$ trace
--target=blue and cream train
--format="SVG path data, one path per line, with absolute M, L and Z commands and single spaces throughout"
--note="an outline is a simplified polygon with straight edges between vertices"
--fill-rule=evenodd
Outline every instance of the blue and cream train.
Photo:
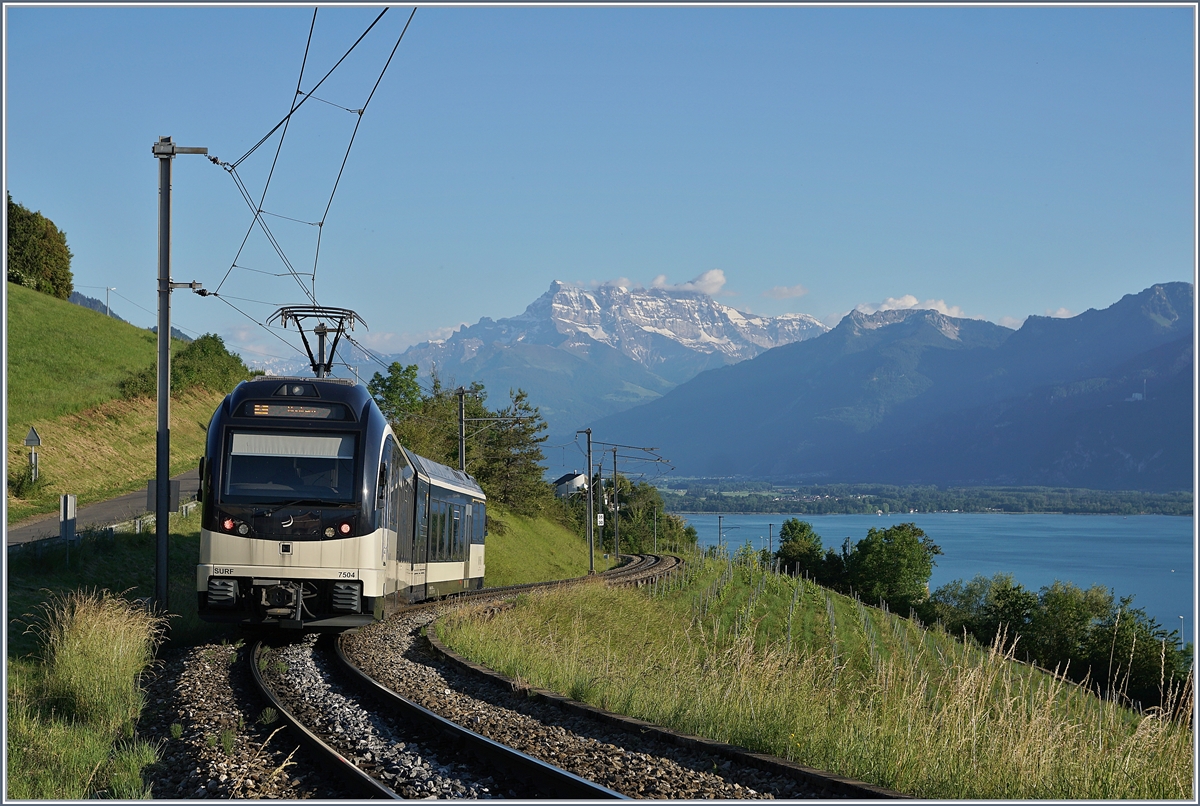
M 203 620 L 300 629 L 345 628 L 375 621 L 405 603 L 483 586 L 486 507 L 483 491 L 471 476 L 415 454 L 403 447 L 364 386 L 340 379 L 261 377 L 239 384 L 219 405 L 208 427 L 206 454 L 200 465 L 202 516 L 199 563 L 196 572 L 199 615 Z

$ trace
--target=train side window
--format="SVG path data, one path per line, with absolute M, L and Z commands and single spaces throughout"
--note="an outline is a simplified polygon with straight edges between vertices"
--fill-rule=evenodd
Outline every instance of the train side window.
M 431 561 L 440 561 L 442 557 L 444 538 L 444 505 L 442 501 L 435 499 L 431 499 L 430 548 Z
M 485 543 L 486 521 L 486 505 L 477 502 L 473 507 L 474 528 L 472 534 L 472 542 L 479 544 Z
M 460 539 L 462 535 L 462 507 L 458 505 L 452 505 L 450 551 L 450 560 L 462 560 L 462 549 L 460 543 Z

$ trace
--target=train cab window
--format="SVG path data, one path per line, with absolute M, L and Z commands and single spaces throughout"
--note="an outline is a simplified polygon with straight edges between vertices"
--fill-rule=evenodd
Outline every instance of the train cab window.
M 339 503 L 355 501 L 355 437 L 351 434 L 302 434 L 233 432 L 229 444 L 223 497 L 233 500 L 243 497 L 259 500 L 312 499 Z

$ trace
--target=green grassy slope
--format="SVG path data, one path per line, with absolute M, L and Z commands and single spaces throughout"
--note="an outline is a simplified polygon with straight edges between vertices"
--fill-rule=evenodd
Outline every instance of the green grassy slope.
M 117 384 L 132 371 L 152 365 L 156 356 L 156 335 L 88 309 L 9 283 L 7 287 L 8 343 L 7 455 L 10 475 L 28 464 L 28 450 L 22 443 L 31 426 L 36 428 L 43 442 L 38 454 L 42 486 L 21 499 L 8 494 L 8 524 L 42 513 L 56 511 L 61 493 L 76 494 L 79 506 L 139 489 L 153 476 L 157 413 L 155 400 L 121 400 Z M 205 427 L 222 394 L 195 389 L 172 400 L 172 474 L 194 466 L 203 451 Z M 176 352 L 182 342 L 171 345 Z
M 155 362 L 157 335 L 99 313 L 8 282 L 7 291 L 8 406 L 7 417 L 10 439 L 23 440 L 30 422 L 80 411 L 120 396 L 116 385 L 128 372 L 142 368 Z
M 534 519 L 510 513 L 493 503 L 488 510 L 490 529 L 486 542 L 485 586 L 493 587 L 583 576 L 587 574 L 589 565 L 586 541 L 561 525 L 547 519 Z M 596 571 L 603 571 L 610 567 L 610 560 L 606 560 L 601 553 L 596 553 Z

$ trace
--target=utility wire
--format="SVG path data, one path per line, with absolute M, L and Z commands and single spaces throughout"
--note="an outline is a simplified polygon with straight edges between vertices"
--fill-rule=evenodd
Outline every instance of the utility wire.
M 385 74 L 414 16 L 417 9 L 414 7 L 399 36 L 386 62 L 369 94 L 367 99 L 362 108 L 357 111 L 357 119 L 326 207 L 318 226 L 317 242 L 314 254 L 313 271 L 312 275 L 313 293 L 315 299 L 315 280 L 324 224 L 326 220 L 341 179 L 364 114 Z
M 233 163 L 233 167 L 239 165 L 269 139 L 281 126 L 285 126 L 287 122 L 312 94 L 337 68 L 349 55 L 373 28 L 389 9 L 385 8 L 364 32 L 338 61 L 307 94 L 301 93 L 298 87 L 296 92 L 305 96 L 302 101 L 293 104 L 292 110 L 245 154 Z M 315 23 L 315 10 L 314 12 L 314 25 Z
M 154 316 L 158 315 L 154 312 L 142 306 L 114 290 L 113 294 L 128 302 L 143 311 Z M 189 328 L 183 327 L 177 322 L 173 322 L 172 327 L 193 337 L 198 339 L 198 334 Z
M 246 233 L 232 263 L 235 265 L 246 245 L 256 223 L 260 223 L 260 218 L 263 203 L 268 189 L 285 139 L 290 118 L 297 108 L 296 98 L 299 93 L 315 27 L 315 23 L 318 9 L 314 7 L 314 11 L 299 74 L 296 91 L 292 98 L 291 105 L 288 115 L 285 119 L 284 130 L 281 135 L 273 161 L 258 205 L 252 205 L 250 195 L 236 174 L 236 166 L 258 147 L 266 138 L 257 145 L 253 149 L 232 165 L 225 168 L 235 180 L 235 181 L 244 198 L 253 211 L 254 215 Z M 232 269 L 232 265 L 215 290 L 219 291 Z M 268 232 L 268 238 L 274 243 L 273 239 Z M 285 257 L 284 262 L 288 264 Z

